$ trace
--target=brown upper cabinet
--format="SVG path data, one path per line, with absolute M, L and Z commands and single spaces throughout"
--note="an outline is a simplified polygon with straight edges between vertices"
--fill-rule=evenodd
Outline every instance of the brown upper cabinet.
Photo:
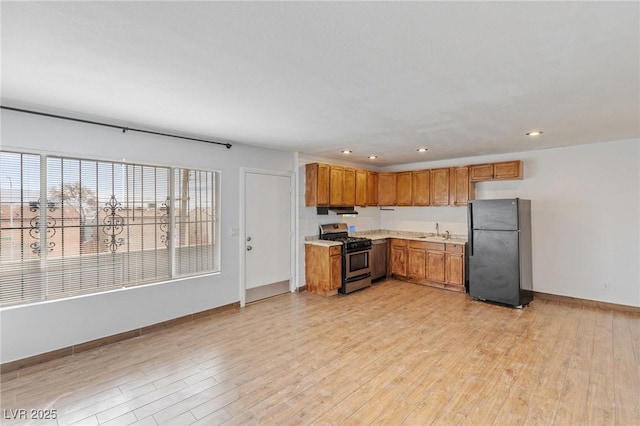
M 451 177 L 450 186 L 450 205 L 455 206 L 463 206 L 467 205 L 469 200 L 474 199 L 474 183 L 470 182 L 469 177 L 469 167 L 454 167 L 450 169 L 450 179 Z
M 431 175 L 430 184 L 430 202 L 431 206 L 448 206 L 450 203 L 450 168 L 442 168 L 440 169 L 434 169 L 430 170 Z
M 523 179 L 523 163 L 519 160 L 457 167 L 399 172 L 377 172 L 319 163 L 306 164 L 306 177 L 305 202 L 306 206 L 412 206 L 464 206 L 475 197 L 475 182 L 497 180 Z
M 367 206 L 367 170 L 355 169 L 355 206 Z
M 469 166 L 470 170 L 470 174 L 469 178 L 471 182 L 475 182 L 497 180 L 514 180 L 523 179 L 523 170 L 522 163 L 519 159 L 514 161 L 511 161 L 494 163 L 480 164 Z
M 523 179 L 523 175 L 522 162 L 518 160 L 519 161 L 510 161 L 506 162 L 494 163 L 494 180 L 505 180 L 516 179 L 520 180 Z
M 335 206 L 357 206 L 377 205 L 377 172 L 373 172 L 351 168 L 320 163 L 313 163 L 305 165 L 305 205 L 322 207 Z
M 379 172 L 378 175 L 378 205 L 383 206 L 392 206 L 396 205 L 397 174 L 393 172 Z
M 305 168 L 305 176 L 306 180 L 305 187 L 305 206 L 329 206 L 330 196 L 329 182 L 330 178 L 330 166 L 327 164 L 314 163 L 312 164 L 307 164 Z
M 341 206 L 354 206 L 356 203 L 356 170 L 352 168 L 344 168 L 343 175 L 343 186 Z
M 493 180 L 493 176 L 494 168 L 492 162 L 487 164 L 482 164 L 474 165 L 470 166 L 470 181 L 474 182 L 485 181 Z
M 396 206 L 412 206 L 412 184 L 413 178 L 411 170 L 406 172 L 400 172 L 396 173 Z
M 412 178 L 413 180 L 412 185 L 412 198 L 414 206 L 426 206 L 430 205 L 430 170 L 422 170 L 418 171 L 412 171 Z
M 371 206 L 378 206 L 378 172 L 367 171 L 366 200 L 366 205 Z
M 344 176 L 344 167 L 340 166 L 330 165 L 330 176 L 329 183 L 330 193 L 330 197 L 329 206 L 338 206 L 342 205 L 343 188 Z

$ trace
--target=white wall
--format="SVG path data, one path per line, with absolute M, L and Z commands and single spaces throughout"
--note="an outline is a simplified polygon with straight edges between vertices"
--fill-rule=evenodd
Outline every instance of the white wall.
M 534 151 L 510 154 L 411 164 L 385 169 L 399 171 L 520 159 L 524 161 L 524 181 L 479 182 L 476 187 L 476 199 L 485 199 L 518 197 L 532 200 L 533 278 L 535 291 L 633 306 L 640 306 L 640 140 L 631 140 Z M 466 209 L 459 207 L 396 207 L 394 211 L 381 211 L 380 224 L 383 229 L 434 232 L 436 222 L 453 233 L 467 233 Z
M 293 172 L 294 153 L 262 149 L 236 144 L 229 150 L 220 146 L 131 132 L 123 133 L 118 130 L 2 110 L 2 149 L 85 157 L 117 161 L 122 160 L 158 165 L 198 168 L 221 171 L 221 272 L 217 274 L 73 298 L 0 309 L 1 348 L 0 358 L 3 363 L 149 325 L 174 318 L 240 301 L 240 236 L 231 236 L 230 229 L 240 227 L 240 167 Z

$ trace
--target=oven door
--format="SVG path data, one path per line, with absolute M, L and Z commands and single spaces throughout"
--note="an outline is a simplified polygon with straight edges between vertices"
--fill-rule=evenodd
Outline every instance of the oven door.
M 371 248 L 367 249 L 350 252 L 345 253 L 344 281 L 347 282 L 371 274 L 371 269 L 370 258 Z

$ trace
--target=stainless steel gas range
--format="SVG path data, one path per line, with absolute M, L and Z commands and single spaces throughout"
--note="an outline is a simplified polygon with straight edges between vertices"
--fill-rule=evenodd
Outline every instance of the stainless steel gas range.
M 320 238 L 324 240 L 330 240 L 342 243 L 342 285 L 338 292 L 345 294 L 367 287 L 371 286 L 371 270 L 370 257 L 372 246 L 371 239 L 362 237 L 350 237 L 348 233 L 348 225 L 345 223 L 336 223 L 332 224 L 320 225 Z

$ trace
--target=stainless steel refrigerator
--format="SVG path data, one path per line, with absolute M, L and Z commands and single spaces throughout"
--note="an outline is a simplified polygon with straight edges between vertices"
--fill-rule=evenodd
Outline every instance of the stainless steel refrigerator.
M 472 298 L 521 307 L 528 304 L 533 298 L 532 268 L 531 259 L 531 200 L 516 199 L 474 200 L 468 202 L 469 243 L 469 293 Z

